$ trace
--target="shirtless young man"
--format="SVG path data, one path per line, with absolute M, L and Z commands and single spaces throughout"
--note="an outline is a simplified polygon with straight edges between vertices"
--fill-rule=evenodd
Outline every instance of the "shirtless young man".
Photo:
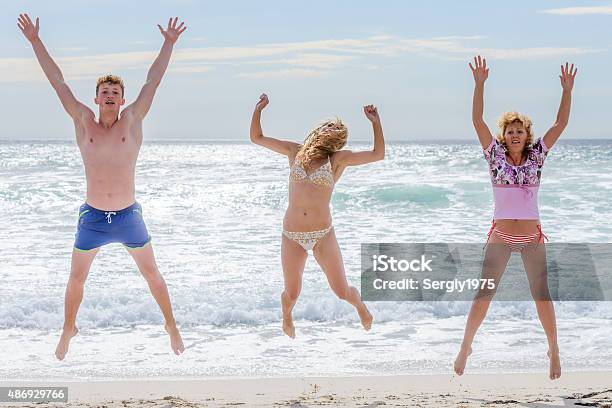
M 65 311 L 63 331 L 55 352 L 56 357 L 61 360 L 67 355 L 70 339 L 77 334 L 76 317 L 83 295 L 84 284 L 93 260 L 101 246 L 113 242 L 122 242 L 136 262 L 163 314 L 172 349 L 177 354 L 184 352 L 184 346 L 174 318 L 166 284 L 157 267 L 149 237 L 142 215 L 142 209 L 135 199 L 135 165 L 143 138 L 142 123 L 151 105 L 154 96 L 168 65 L 174 44 L 186 28 L 182 22 L 177 26 L 178 18 L 170 19 L 165 30 L 157 25 L 164 39 L 160 53 L 149 70 L 146 82 L 136 100 L 120 112 L 120 107 L 125 104 L 123 81 L 118 77 L 109 75 L 99 79 L 96 88 L 95 104 L 99 107 L 98 120 L 92 110 L 77 100 L 66 83 L 59 68 L 50 56 L 39 37 L 39 18 L 34 25 L 28 14 L 20 14 L 17 25 L 32 46 L 39 63 L 65 109 L 74 121 L 77 144 L 84 162 L 87 184 L 87 199 L 80 209 L 75 245 L 72 253 L 71 270 L 65 296 Z

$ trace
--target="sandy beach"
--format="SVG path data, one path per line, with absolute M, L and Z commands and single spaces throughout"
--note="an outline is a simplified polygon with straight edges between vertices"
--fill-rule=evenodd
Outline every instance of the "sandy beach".
M 528 407 L 534 408 L 583 406 L 612 407 L 612 372 L 569 372 L 563 374 L 562 379 L 553 382 L 548 380 L 544 374 L 484 374 L 466 375 L 461 378 L 449 375 L 354 377 L 243 379 L 137 380 L 50 383 L 20 382 L 1 382 L 0 386 L 68 386 L 69 403 L 60 404 L 6 404 L 12 407 L 40 407 L 55 406 L 78 407 L 194 407 L 266 407 L 283 406 L 304 408 L 321 406 L 354 407 Z

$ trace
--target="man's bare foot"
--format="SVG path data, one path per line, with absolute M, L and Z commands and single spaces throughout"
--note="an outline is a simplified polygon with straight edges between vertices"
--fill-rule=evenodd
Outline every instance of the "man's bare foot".
M 180 355 L 184 352 L 185 348 L 183 344 L 182 338 L 179 331 L 175 325 L 170 325 L 166 324 L 165 329 L 170 337 L 171 347 L 173 351 L 176 355 Z
M 71 339 L 78 334 L 78 329 L 75 325 L 72 330 L 63 330 L 58 344 L 56 348 L 55 354 L 56 358 L 60 361 L 64 359 L 69 349 L 69 344 Z
M 467 362 L 467 359 L 472 352 L 472 348 L 470 347 L 465 348 L 462 346 L 455 360 L 454 365 L 454 370 L 457 375 L 461 376 L 464 372 L 465 367 Z
M 551 354 L 551 349 L 547 352 L 550 362 L 549 375 L 549 379 L 554 380 L 560 378 L 561 374 L 560 358 L 558 349 L 556 349 Z
M 358 313 L 361 321 L 361 323 L 365 330 L 368 331 L 370 330 L 372 325 L 373 317 L 365 305 L 364 303 L 363 305 L 363 309 L 358 309 Z

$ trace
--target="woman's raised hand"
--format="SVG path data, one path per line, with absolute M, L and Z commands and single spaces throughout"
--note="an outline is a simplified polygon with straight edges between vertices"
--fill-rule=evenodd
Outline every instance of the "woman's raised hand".
M 573 62 L 570 66 L 566 61 L 565 65 L 561 65 L 561 75 L 559 76 L 561 83 L 561 85 L 564 91 L 572 91 L 575 77 L 577 72 L 577 68 L 575 68 Z
M 260 96 L 260 99 L 257 103 L 255 109 L 260 112 L 269 104 L 269 100 L 267 95 L 264 93 L 263 92 Z
M 474 66 L 470 61 L 469 66 L 473 74 L 475 82 L 478 84 L 484 84 L 484 83 L 488 77 L 489 70 L 486 64 L 486 60 L 479 55 L 476 57 L 474 57 Z

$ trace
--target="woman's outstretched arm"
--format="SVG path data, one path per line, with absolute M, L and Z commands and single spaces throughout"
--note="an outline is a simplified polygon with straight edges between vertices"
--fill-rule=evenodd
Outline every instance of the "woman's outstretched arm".
M 484 108 L 484 84 L 488 77 L 489 70 L 486 65 L 486 59 L 485 59 L 478 56 L 474 58 L 474 66 L 471 62 L 469 65 L 474 77 L 475 85 L 473 97 L 472 118 L 473 124 L 483 149 L 488 148 L 492 141 L 493 137 L 483 118 Z
M 549 149 L 553 146 L 568 124 L 570 114 L 571 102 L 571 95 L 577 70 L 572 63 L 571 66 L 566 62 L 565 66 L 561 65 L 561 73 L 560 78 L 562 89 L 562 96 L 556 120 L 552 127 L 547 131 L 543 138 L 544 143 Z
M 374 139 L 374 145 L 372 150 L 358 152 L 354 152 L 347 150 L 342 150 L 336 153 L 335 152 L 336 162 L 344 167 L 360 165 L 369 163 L 383 159 L 385 155 L 385 144 L 381 122 L 377 109 L 374 105 L 368 105 L 364 106 L 364 114 L 372 124 Z
M 280 153 L 289 156 L 299 148 L 299 144 L 294 142 L 281 140 L 269 137 L 263 135 L 263 131 L 261 125 L 261 111 L 267 106 L 269 102 L 268 96 L 266 94 L 262 94 L 259 101 L 257 102 L 252 118 L 250 129 L 250 140 L 255 144 L 260 145 L 278 153 Z

